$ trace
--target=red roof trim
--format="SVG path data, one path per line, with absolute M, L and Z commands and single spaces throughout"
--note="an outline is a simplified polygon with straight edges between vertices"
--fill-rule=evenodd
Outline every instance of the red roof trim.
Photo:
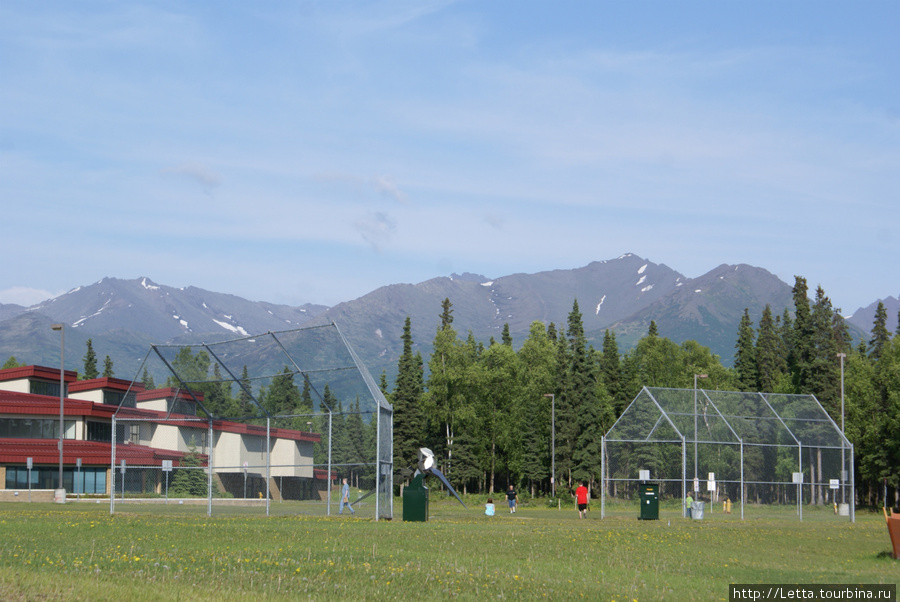
M 27 463 L 27 457 L 31 457 L 35 465 L 59 465 L 58 440 L 34 439 L 0 439 L 0 463 Z M 82 461 L 82 465 L 99 466 L 111 466 L 111 445 L 107 443 L 70 440 L 65 440 L 63 462 L 71 468 L 79 457 Z M 162 460 L 171 459 L 175 467 L 179 466 L 186 453 L 151 448 L 143 446 L 118 444 L 116 448 L 116 457 L 117 465 L 124 459 L 127 465 L 144 465 L 157 466 L 162 464 Z M 205 463 L 208 459 L 206 455 L 196 454 Z
M 60 369 L 35 365 L 0 370 L 0 382 L 5 381 L 29 378 L 58 382 L 60 379 Z M 64 380 L 67 385 L 77 380 L 77 371 L 64 370 Z
M 184 389 L 174 388 L 161 388 L 146 390 L 137 393 L 137 402 L 153 400 L 176 398 L 189 401 L 193 401 L 195 396 L 201 402 L 204 398 L 204 394 L 199 391 L 193 391 L 193 398 L 190 391 Z
M 65 398 L 63 410 L 64 416 L 71 417 L 82 416 L 110 420 L 115 413 L 120 420 L 141 419 L 179 426 L 192 426 L 207 425 L 207 420 L 203 418 L 152 410 L 131 408 L 120 408 L 114 405 L 100 404 L 85 400 Z M 59 402 L 57 398 L 41 395 L 0 390 L 0 414 L 19 416 L 38 416 L 59 417 Z M 265 426 L 222 420 L 213 420 L 213 429 L 217 431 L 264 437 L 266 433 Z M 275 438 L 317 443 L 321 441 L 321 434 L 281 428 L 272 428 L 269 435 Z
M 134 383 L 128 380 L 113 378 L 104 377 L 100 378 L 78 381 L 69 385 L 68 389 L 69 393 L 98 390 L 108 390 L 126 392 L 130 389 L 137 392 L 143 391 L 144 387 L 142 383 Z

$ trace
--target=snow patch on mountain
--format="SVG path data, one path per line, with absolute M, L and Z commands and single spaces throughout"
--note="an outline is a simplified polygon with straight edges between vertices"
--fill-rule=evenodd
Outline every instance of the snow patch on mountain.
M 223 328 L 232 332 L 245 336 L 249 336 L 249 334 L 243 327 L 239 326 L 235 326 L 226 322 L 220 321 L 213 318 L 214 322 Z

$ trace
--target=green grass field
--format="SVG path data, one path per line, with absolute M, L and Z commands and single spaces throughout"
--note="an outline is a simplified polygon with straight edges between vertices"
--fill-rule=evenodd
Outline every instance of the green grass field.
M 858 512 L 855 525 L 825 509 L 805 509 L 802 524 L 791 507 L 766 514 L 755 508 L 743 522 L 738 514 L 724 515 L 715 511 L 698 522 L 680 518 L 676 508 L 662 507 L 660 521 L 638 521 L 636 506 L 611 506 L 608 518 L 600 520 L 597 506 L 581 521 L 573 508 L 523 507 L 513 516 L 499 503 L 497 517 L 483 517 L 481 505 L 465 510 L 453 500 L 433 499 L 428 523 L 404 523 L 400 501 L 394 503 L 395 521 L 302 514 L 289 503 L 273 504 L 273 517 L 249 514 L 238 508 L 214 510 L 214 517 L 206 517 L 206 506 L 122 504 L 111 517 L 108 503 L 0 504 L 0 600 L 129 600 L 432 599 L 452 596 L 460 599 L 727 600 L 729 583 L 899 583 L 900 563 L 890 557 L 890 540 L 881 514 Z

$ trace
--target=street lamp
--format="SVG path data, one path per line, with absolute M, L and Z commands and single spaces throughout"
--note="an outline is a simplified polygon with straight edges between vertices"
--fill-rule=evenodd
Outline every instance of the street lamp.
M 551 398 L 551 488 L 553 497 L 555 498 L 555 394 L 545 394 L 542 396 Z
M 694 464 L 694 482 L 697 483 L 698 475 L 698 450 L 697 446 L 698 432 L 697 395 L 697 379 L 705 379 L 709 376 L 706 374 L 694 374 L 694 393 L 693 397 L 694 407 Z
M 55 323 L 51 325 L 52 331 L 59 331 L 61 336 L 60 351 L 60 374 L 59 435 L 58 447 L 59 455 L 59 473 L 58 488 L 63 490 L 63 450 L 64 428 L 64 393 L 65 389 L 64 372 L 64 323 Z
M 844 420 L 845 407 L 844 398 L 844 360 L 846 357 L 846 353 L 838 353 L 837 356 L 840 360 L 841 386 L 841 431 L 844 436 L 845 425 Z M 842 440 L 841 455 L 841 481 L 842 503 L 845 503 L 845 491 L 844 486 L 846 469 L 845 462 L 845 454 L 844 443 Z

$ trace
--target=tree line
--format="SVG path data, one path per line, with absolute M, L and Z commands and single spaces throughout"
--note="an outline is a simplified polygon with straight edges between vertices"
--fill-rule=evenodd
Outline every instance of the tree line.
M 756 323 L 745 308 L 736 336 L 733 367 L 726 367 L 708 348 L 691 339 L 680 344 L 660 336 L 654 321 L 634 348 L 620 353 L 614 332 L 606 330 L 599 350 L 587 341 L 577 298 L 564 325 L 533 323 L 525 340 L 516 350 L 506 324 L 499 341 L 477 342 L 471 331 L 462 339 L 455 327 L 451 300 L 443 300 L 430 357 L 425 361 L 412 338 L 410 317 L 406 317 L 396 379 L 392 390 L 382 372 L 380 388 L 394 408 L 394 471 L 415 466 L 419 447 L 430 447 L 441 460 L 441 469 L 457 490 L 467 493 L 497 492 L 512 484 L 533 496 L 548 495 L 554 489 L 566 492 L 577 482 L 596 483 L 600 474 L 601 438 L 643 387 L 693 388 L 695 375 L 705 375 L 703 389 L 814 395 L 854 446 L 855 480 L 859 503 L 874 505 L 888 497 L 897 505 L 900 492 L 900 335 L 889 332 L 884 304 L 878 304 L 869 339 L 852 342 L 846 322 L 819 286 L 811 300 L 805 278 L 795 277 L 793 307 L 776 316 L 767 305 Z M 202 391 L 205 414 L 258 420 L 264 414 L 248 395 L 252 385 L 245 365 L 237 387 L 203 349 L 195 354 L 185 346 L 173 360 L 173 366 L 192 390 Z M 332 466 L 359 484 L 373 478 L 375 420 L 360 411 L 359 400 L 338 400 L 326 385 L 320 400 L 332 409 Z M 315 464 L 327 465 L 328 415 L 315 411 L 308 381 L 295 382 L 296 372 L 286 367 L 255 395 L 262 408 L 277 419 L 273 426 L 323 433 L 323 442 L 315 447 Z M 88 340 L 81 379 L 99 375 L 92 343 Z M 157 387 L 145 368 L 142 380 L 148 390 Z M 113 376 L 112 359 L 105 357 L 103 376 Z M 2 368 L 19 366 L 12 356 Z M 171 375 L 165 386 L 181 386 Z
M 854 446 L 858 503 L 873 505 L 883 501 L 886 488 L 894 505 L 900 492 L 900 333 L 891 336 L 883 303 L 879 303 L 869 340 L 853 341 L 841 313 L 818 286 L 811 301 L 806 280 L 797 276 L 792 290 L 794 307 L 776 316 L 768 305 L 756 323 L 745 308 L 736 337 L 733 367 L 727 367 L 706 347 L 691 339 L 680 344 L 660 336 L 654 321 L 633 349 L 620 353 L 614 332 L 606 330 L 599 350 L 586 340 L 577 298 L 564 326 L 533 322 L 528 335 L 516 351 L 506 324 L 499 341 L 477 342 L 471 332 L 463 339 L 454 328 L 452 302 L 444 299 L 428 363 L 415 349 L 409 316 L 404 323 L 402 352 L 393 389 L 384 391 L 394 409 L 394 468 L 414 466 L 419 447 L 430 447 L 441 460 L 441 469 L 457 490 L 469 493 L 499 492 L 511 484 L 535 496 L 551 494 L 553 477 L 557 491 L 569 492 L 577 482 L 596 483 L 600 476 L 601 438 L 643 387 L 693 388 L 695 375 L 706 375 L 702 387 L 720 390 L 814 395 Z M 555 463 L 551 455 L 551 422 L 555 423 Z M 844 397 L 843 421 L 841 412 L 842 372 Z

